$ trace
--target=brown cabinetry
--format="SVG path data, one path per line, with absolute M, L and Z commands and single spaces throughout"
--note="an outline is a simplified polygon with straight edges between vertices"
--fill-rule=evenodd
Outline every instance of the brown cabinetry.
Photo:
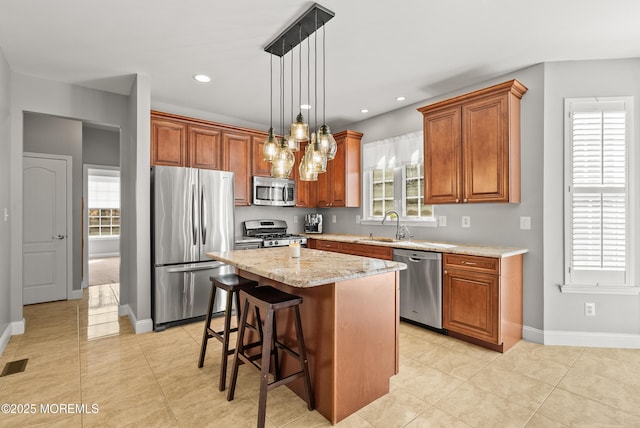
M 306 181 L 300 180 L 299 170 L 299 166 L 306 149 L 307 142 L 302 142 L 300 145 L 300 150 L 294 154 L 295 156 L 295 162 L 292 174 L 292 178 L 295 180 L 296 186 L 296 207 L 307 207 L 309 208 L 316 207 L 316 191 L 317 189 L 316 182 Z
M 520 99 L 528 89 L 518 81 L 513 80 L 497 85 L 423 107 L 418 109 L 424 117 L 425 200 L 426 204 L 481 202 L 520 202 Z
M 388 260 L 392 260 L 393 256 L 393 249 L 390 247 L 364 244 L 333 241 L 318 239 L 313 239 L 309 238 L 307 244 L 309 248 L 361 256 Z
M 187 151 L 187 124 L 180 122 L 158 118 L 151 117 L 151 148 L 150 159 L 151 165 L 180 166 L 185 166 L 187 163 L 188 152 Z
M 188 125 L 188 153 L 189 153 L 187 165 L 194 168 L 215 169 L 222 169 L 221 160 L 221 130 L 215 127 L 199 125 Z
M 360 195 L 361 178 L 360 167 L 360 144 L 363 134 L 356 131 L 346 130 L 333 135 L 337 144 L 337 153 L 335 159 L 328 162 L 326 173 L 319 174 L 317 184 L 317 207 L 360 207 L 361 200 Z
M 271 173 L 271 163 L 264 160 L 263 155 L 263 149 L 267 134 L 262 135 L 252 135 L 252 172 L 253 176 L 260 176 L 269 177 Z
M 461 338 L 504 353 L 522 338 L 522 254 L 499 259 L 485 257 L 451 254 L 443 254 L 443 327 L 448 330 L 450 335 Z
M 251 205 L 251 142 L 251 135 L 243 132 L 224 131 L 222 139 L 223 155 L 222 169 L 226 171 L 230 171 L 235 173 L 235 205 Z

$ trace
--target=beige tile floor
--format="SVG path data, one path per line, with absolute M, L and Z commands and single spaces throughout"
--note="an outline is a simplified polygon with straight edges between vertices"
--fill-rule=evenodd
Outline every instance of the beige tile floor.
M 197 362 L 203 326 L 202 322 L 169 329 L 161 333 L 134 334 L 128 320 L 117 316 L 118 284 L 89 287 L 83 300 L 25 306 L 26 333 L 12 337 L 0 359 L 0 369 L 9 361 L 30 358 L 25 372 L 0 378 L 0 403 L 36 404 L 36 412 L 32 414 L 0 414 L 0 427 L 32 426 L 89 427 L 95 426 L 194 427 L 253 427 L 257 421 L 258 372 L 241 366 L 235 401 L 230 402 L 217 390 L 220 346 L 217 341 L 211 341 L 204 369 L 197 369 Z M 391 379 L 389 393 L 340 423 L 339 427 L 469 427 L 640 426 L 640 351 L 632 350 L 542 346 L 522 341 L 505 354 L 496 353 L 407 324 L 401 323 L 400 373 Z M 269 427 L 323 427 L 331 425 L 317 412 L 309 412 L 302 400 L 283 387 L 271 391 L 268 398 L 267 423 Z M 62 408 L 64 404 L 86 404 L 93 413 L 75 414 Z

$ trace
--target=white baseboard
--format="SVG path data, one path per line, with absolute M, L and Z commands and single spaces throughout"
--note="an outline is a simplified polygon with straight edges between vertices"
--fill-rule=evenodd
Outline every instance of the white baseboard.
M 71 290 L 68 296 L 68 300 L 78 300 L 83 298 L 83 290 L 81 289 L 79 290 Z
M 531 342 L 540 344 L 544 344 L 544 331 L 531 327 L 524 325 L 522 329 L 522 335 L 524 340 Z
M 22 320 L 14 322 L 11 323 L 11 335 L 15 335 L 24 334 L 25 330 L 25 319 L 23 318 Z
M 120 316 L 128 316 L 136 334 L 140 334 L 149 332 L 153 331 L 153 324 L 152 319 L 137 320 L 135 315 L 128 304 L 126 305 L 120 305 L 118 311 Z
M 640 335 L 636 334 L 611 333 L 591 332 L 557 331 L 550 331 L 544 330 L 544 345 L 574 346 L 589 347 L 617 348 L 640 349 Z
M 115 257 L 119 257 L 121 253 L 117 252 L 112 252 L 108 253 L 98 253 L 90 254 L 88 258 L 90 259 L 88 260 L 95 259 L 108 258 Z
M 0 337 L 0 356 L 2 355 L 6 347 L 7 346 L 12 334 L 12 325 L 10 324 L 9 323 Z
M 567 346 L 590 347 L 615 348 L 640 349 L 640 335 L 636 334 L 611 333 L 591 332 L 559 331 L 541 330 L 531 327 L 523 326 L 523 339 L 527 341 L 546 345 Z

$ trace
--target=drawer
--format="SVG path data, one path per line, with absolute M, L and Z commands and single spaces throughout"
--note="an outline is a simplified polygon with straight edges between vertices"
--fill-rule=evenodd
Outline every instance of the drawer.
M 335 241 L 319 240 L 314 240 L 315 242 L 315 248 L 321 250 L 336 251 L 336 252 L 340 251 L 340 243 Z
M 452 254 L 444 254 L 443 263 L 444 269 L 450 268 L 451 269 L 462 269 L 472 271 L 496 274 L 500 274 L 500 264 L 499 259 L 495 258 L 475 256 Z
M 349 254 L 382 259 L 388 260 L 392 260 L 393 254 L 393 249 L 389 247 L 378 246 L 372 245 L 352 243 L 342 243 L 340 247 L 342 252 Z

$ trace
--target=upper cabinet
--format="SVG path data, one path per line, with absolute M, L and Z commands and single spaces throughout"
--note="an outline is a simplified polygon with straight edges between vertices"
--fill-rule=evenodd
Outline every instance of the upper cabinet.
M 189 153 L 187 165 L 194 168 L 217 169 L 222 169 L 221 158 L 221 137 L 222 133 L 221 129 L 212 126 L 198 125 L 189 125 L 188 153 Z
M 252 195 L 251 190 L 251 135 L 242 132 L 226 131 L 223 132 L 223 156 L 222 169 L 226 171 L 231 171 L 235 173 L 235 205 L 251 205 L 251 199 Z
M 295 159 L 294 167 L 292 173 L 292 177 L 296 183 L 296 207 L 302 207 L 309 208 L 316 207 L 316 182 L 304 181 L 300 180 L 299 166 L 306 149 L 308 142 L 301 142 L 299 151 L 294 153 Z
M 252 136 L 252 172 L 253 176 L 260 176 L 269 177 L 271 173 L 271 163 L 264 160 L 263 155 L 263 149 L 267 134 L 257 134 Z
M 528 89 L 516 79 L 420 108 L 424 120 L 425 204 L 487 202 L 520 202 L 520 99 Z
M 337 144 L 336 157 L 327 163 L 327 172 L 318 175 L 317 188 L 317 207 L 323 208 L 328 207 L 360 207 L 361 201 L 361 183 L 360 158 L 362 133 L 348 130 L 333 134 Z
M 187 124 L 185 123 L 151 116 L 151 149 L 150 160 L 152 165 L 183 166 L 187 164 Z

